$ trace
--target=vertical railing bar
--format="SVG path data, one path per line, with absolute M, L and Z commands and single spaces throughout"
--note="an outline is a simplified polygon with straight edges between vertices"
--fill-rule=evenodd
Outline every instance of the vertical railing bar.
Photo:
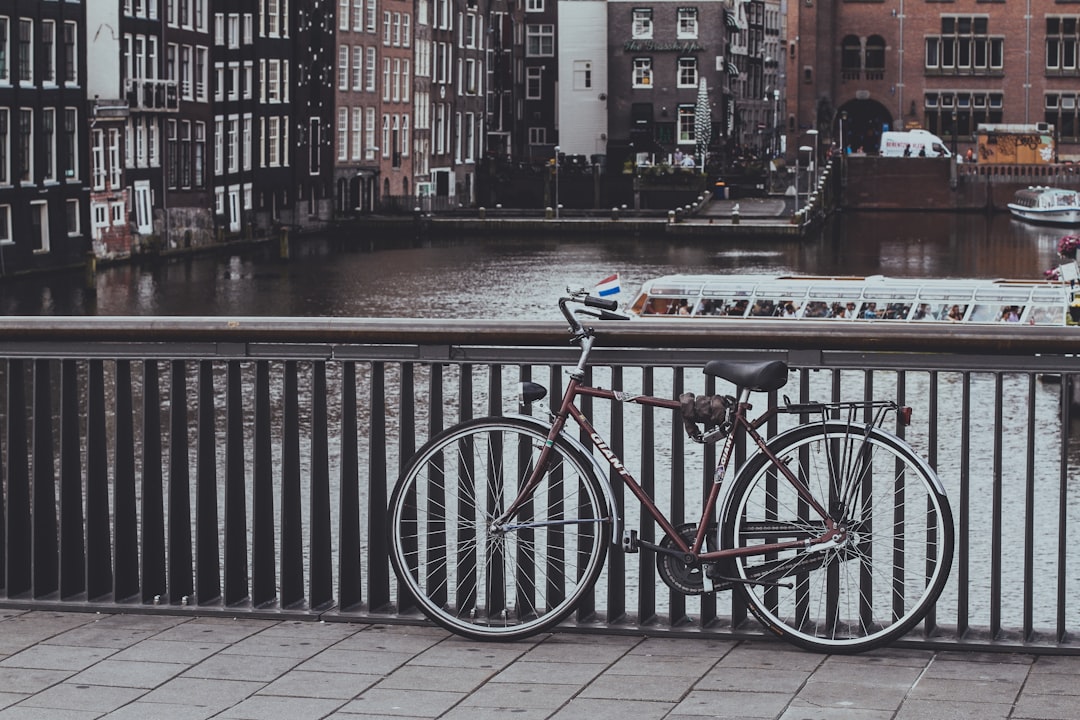
M 699 494 L 700 502 L 695 513 L 695 520 L 701 515 L 700 511 L 711 491 L 717 459 L 716 454 L 716 444 L 694 447 L 694 451 L 703 450 L 702 473 L 699 479 Z M 701 627 L 707 627 L 717 624 L 717 595 L 713 593 L 704 593 L 700 598 Z M 685 447 L 686 435 L 681 426 L 681 413 L 673 413 L 672 426 L 673 433 Z M 705 376 L 705 395 L 712 395 L 716 393 L 716 379 L 712 376 Z M 706 533 L 706 541 L 714 543 L 718 536 L 717 528 L 709 527 Z M 714 525 L 720 520 L 716 516 L 704 519 L 707 524 Z M 685 369 L 679 368 L 680 377 L 685 379 Z M 683 389 L 673 395 L 677 398 L 683 393 Z M 682 450 L 678 457 L 682 458 L 686 451 Z M 708 569 L 703 567 L 702 574 L 707 573 Z M 705 550 L 710 549 L 707 543 Z
M 399 382 L 399 410 L 398 469 L 403 469 L 416 450 L 415 380 L 415 365 L 411 363 L 401 363 Z M 408 590 L 398 583 L 398 614 L 412 613 L 416 608 L 416 601 Z M 373 391 L 372 404 L 372 414 L 381 413 L 386 401 L 384 392 L 377 402 Z M 413 495 L 406 503 L 412 509 L 417 501 Z M 385 509 L 378 511 L 381 516 L 386 516 Z M 380 518 L 378 522 L 383 526 L 386 522 Z M 376 512 L 374 506 L 371 512 Z
M 196 531 L 196 600 L 199 605 L 207 605 L 221 601 L 220 559 L 219 554 L 220 542 L 218 517 L 217 474 L 216 400 L 214 385 L 214 368 L 211 361 L 203 360 L 198 363 L 198 385 L 196 455 L 196 507 L 195 511 Z
M 427 577 L 421 579 L 430 590 L 431 601 L 444 605 L 448 601 L 447 572 L 449 545 L 446 537 L 447 507 L 446 489 L 443 481 L 433 479 L 446 477 L 442 467 L 443 455 L 432 459 L 432 471 L 427 488 L 426 537 L 428 546 L 427 553 Z M 428 364 L 428 396 L 431 400 L 428 417 L 427 438 L 433 438 L 443 429 L 443 367 L 440 363 Z
M 279 605 L 283 608 L 298 608 L 304 601 L 303 539 L 301 466 L 299 449 L 300 437 L 298 363 L 292 359 L 284 363 L 283 389 L 284 393 L 280 517 L 281 548 L 279 581 L 280 587 Z
M 970 534 L 970 486 L 969 475 L 971 468 L 971 424 L 970 420 L 972 375 L 970 371 L 965 371 L 961 374 L 962 382 L 960 448 L 960 491 L 954 511 L 954 520 L 957 524 L 958 550 L 956 561 L 956 569 L 958 585 L 957 610 L 957 639 L 963 639 L 967 634 L 970 622 L 969 611 L 969 559 L 968 542 Z
M 936 472 L 938 468 L 938 443 L 931 440 L 938 438 L 938 405 L 939 395 L 937 371 L 933 371 L 928 374 L 927 445 L 927 462 Z M 935 634 L 938 628 L 938 606 L 936 602 L 929 609 L 924 621 L 924 637 L 929 638 Z M 932 545 L 928 545 L 925 561 L 925 577 L 929 577 L 933 570 L 933 566 L 940 554 L 932 551 L 936 548 Z M 932 539 L 936 544 L 941 542 L 941 536 L 935 535 Z M 927 511 L 931 512 L 929 497 Z M 940 519 L 934 515 L 933 520 Z
M 268 360 L 259 360 L 255 365 L 252 473 L 252 495 L 251 598 L 252 606 L 257 608 L 269 606 L 277 600 L 275 523 L 272 445 L 272 416 L 270 404 L 270 369 Z
M 1003 444 L 1002 435 L 1004 431 L 1003 414 L 1001 404 L 1003 393 L 1003 374 L 998 372 L 994 374 L 994 408 L 993 425 L 991 534 L 990 613 L 990 637 L 995 640 L 1001 638 L 1002 628 L 1001 606 L 1002 580 L 1002 543 L 1001 539 L 1002 521 L 1002 484 L 1003 466 L 1002 462 Z
M 52 373 L 50 360 L 40 359 L 34 361 L 34 390 L 32 451 L 33 455 L 32 482 L 32 519 L 33 530 L 31 540 L 33 547 L 33 598 L 47 598 L 58 592 L 58 532 L 56 512 L 56 477 L 54 461 L 55 455 L 52 416 Z
M 313 377 L 311 455 L 309 543 L 310 562 L 309 603 L 312 609 L 325 609 L 333 603 L 332 545 L 330 515 L 329 426 L 328 418 L 326 362 L 319 360 L 313 364 Z
M 597 621 L 596 610 L 598 604 L 597 591 L 595 585 L 589 592 L 584 594 L 576 610 L 576 618 L 579 623 L 592 623 Z M 579 406 L 583 414 L 591 420 L 593 404 L 591 396 L 582 396 L 579 400 Z M 592 367 L 586 369 L 583 381 L 584 385 L 591 385 L 593 381 Z M 591 448 L 591 442 L 582 428 L 579 437 L 586 448 Z M 609 567 L 608 574 L 608 593 L 612 582 L 612 573 Z M 600 602 L 606 607 L 606 599 Z
M 108 488 L 108 461 L 106 453 L 107 436 L 105 418 L 104 381 L 103 364 L 101 360 L 91 360 L 89 364 L 88 381 L 88 407 L 86 488 L 87 600 L 98 600 L 106 598 L 113 590 L 113 583 Z
M 646 405 L 641 407 L 640 436 L 641 487 L 651 497 L 655 497 L 656 476 L 655 447 L 655 412 L 651 406 Z M 637 561 L 639 582 L 638 620 L 641 625 L 655 624 L 657 617 L 656 579 L 655 563 L 651 553 L 639 552 Z M 643 542 L 651 543 L 655 541 L 654 521 L 643 511 L 639 516 L 638 527 L 639 537 Z M 642 394 L 648 396 L 654 393 L 654 368 L 642 366 Z M 672 625 L 685 618 L 671 618 Z
M 8 360 L 7 389 L 7 490 L 8 494 L 5 532 L 6 564 L 5 584 L 7 598 L 20 598 L 32 590 L 32 544 L 27 541 L 32 531 L 32 519 L 28 447 L 28 411 L 25 390 L 27 378 L 27 369 L 23 360 Z
M 1024 539 L 1023 550 L 1024 554 L 1023 581 L 1023 619 L 1022 638 L 1024 642 L 1029 642 L 1033 639 L 1034 629 L 1034 554 L 1035 474 L 1036 431 L 1035 426 L 1036 374 L 1028 373 L 1028 397 L 1027 408 L 1028 412 L 1026 446 L 1025 480 Z
M 187 394 L 186 363 L 182 360 L 175 360 L 171 363 L 170 374 L 169 481 L 168 494 L 168 590 L 170 603 L 187 603 L 190 596 L 194 594 L 193 575 L 194 563 L 193 558 L 189 455 L 188 436 L 188 413 L 189 401 Z
M 115 544 L 113 597 L 116 602 L 138 599 L 140 593 L 139 570 L 138 518 L 135 467 L 134 408 L 131 360 L 117 360 L 115 364 L 116 426 L 114 473 L 113 515 Z
M 679 416 L 673 412 L 664 416 L 664 425 L 668 428 L 667 435 L 670 439 L 672 460 L 667 475 L 670 491 L 671 505 L 669 517 L 674 527 L 678 527 L 686 522 L 686 499 L 687 491 L 682 460 L 686 453 L 683 425 Z M 686 608 L 686 596 L 673 588 L 668 588 L 668 622 L 673 626 L 687 623 L 691 621 Z M 672 397 L 678 397 L 685 392 L 685 376 L 679 367 L 671 367 L 672 379 Z M 653 521 L 648 521 L 651 527 Z
M 1061 420 L 1060 424 L 1062 439 L 1060 445 L 1057 505 L 1058 509 L 1057 564 L 1056 591 L 1056 627 L 1055 638 L 1058 643 L 1066 642 L 1068 636 L 1066 607 L 1069 595 L 1068 580 L 1069 563 L 1067 550 L 1070 546 L 1068 531 L 1068 516 L 1070 504 L 1069 463 L 1071 439 L 1072 406 L 1080 376 L 1067 374 L 1061 374 L 1061 394 L 1059 401 Z
M 88 566 L 102 561 L 93 552 L 103 548 L 95 546 L 88 557 L 84 536 L 83 494 L 78 377 L 78 368 L 75 359 L 66 359 L 61 362 L 60 411 L 60 503 L 59 507 L 60 559 L 59 595 L 62 600 L 72 598 L 87 591 L 86 576 Z M 93 509 L 99 510 L 95 520 L 103 525 L 105 537 L 104 550 L 108 554 L 108 509 L 96 507 L 103 489 L 107 495 L 107 483 L 102 475 L 104 468 L 94 466 L 93 460 L 104 456 L 104 425 L 105 417 L 103 400 L 96 408 L 93 403 L 95 393 L 91 389 L 91 402 L 88 412 L 87 424 L 88 490 L 94 493 L 88 497 L 87 513 Z M 101 388 L 100 375 L 101 360 L 91 362 L 91 383 L 95 363 L 98 369 L 97 388 Z M 95 523 L 93 530 L 100 535 L 100 528 Z M 101 587 L 99 580 L 95 585 Z
M 350 611 L 359 607 L 363 601 L 361 567 L 358 428 L 357 410 L 356 362 L 342 362 L 340 463 L 338 488 L 339 538 L 338 565 L 338 603 L 340 611 Z
M 242 367 L 240 361 L 229 361 L 226 366 L 226 430 L 225 447 L 226 467 L 224 513 L 225 520 L 224 571 L 224 603 L 228 608 L 250 600 L 249 587 L 247 537 L 248 532 L 247 513 L 247 481 L 245 463 L 244 413 Z
M 903 613 L 905 604 L 906 577 L 909 570 L 905 564 L 906 555 L 904 545 L 908 531 L 905 521 L 905 508 L 907 497 L 904 479 L 897 474 L 897 481 L 894 487 L 893 503 L 894 507 L 893 530 L 893 594 L 893 615 L 897 617 Z M 896 380 L 896 395 L 895 402 L 902 406 L 906 403 L 906 373 L 898 370 Z M 902 439 L 906 439 L 906 427 L 898 415 L 895 422 L 896 434 Z M 897 464 L 903 462 L 897 457 Z
M 621 547 L 613 544 L 609 544 L 608 551 L 609 570 L 608 575 L 608 594 L 606 612 L 608 624 L 622 623 L 626 618 L 626 557 Z M 614 451 L 617 457 L 625 457 L 624 428 L 624 410 L 622 402 L 610 402 L 610 410 L 609 447 Z M 609 466 L 609 480 L 620 516 L 625 516 L 625 499 L 624 486 L 619 474 Z M 621 366 L 612 366 L 610 387 L 623 389 L 623 374 Z
M 369 421 L 368 494 L 368 562 L 367 589 L 369 610 L 373 612 L 385 609 L 391 604 L 391 598 L 387 514 L 388 482 L 386 416 L 385 410 L 386 398 L 386 365 L 382 362 L 372 362 L 370 368 L 370 394 L 368 411 Z M 399 613 L 414 607 L 415 601 L 403 596 L 406 592 L 399 583 L 397 601 Z M 399 467 L 403 467 L 407 459 L 399 455 Z M 402 405 L 412 405 L 403 400 Z
M 167 597 L 168 589 L 165 535 L 160 389 L 158 364 L 154 359 L 142 362 L 143 375 L 142 432 L 141 535 L 141 582 L 143 603 L 157 604 Z

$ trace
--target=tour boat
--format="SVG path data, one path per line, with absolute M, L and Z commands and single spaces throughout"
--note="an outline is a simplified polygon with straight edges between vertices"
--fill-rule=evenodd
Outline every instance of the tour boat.
M 1009 203 L 1008 207 L 1013 216 L 1021 220 L 1036 223 L 1064 225 L 1080 225 L 1080 192 L 1062 188 L 1040 187 L 1031 187 L 1016 191 L 1013 202 Z
M 671 275 L 646 281 L 627 310 L 632 316 L 644 319 L 708 318 L 725 319 L 779 319 L 865 322 L 870 321 L 957 323 L 974 324 L 1004 322 L 1056 326 L 1076 324 L 1068 312 L 1075 299 L 1071 284 L 1049 280 L 1041 281 L 892 278 L 877 275 L 865 277 Z

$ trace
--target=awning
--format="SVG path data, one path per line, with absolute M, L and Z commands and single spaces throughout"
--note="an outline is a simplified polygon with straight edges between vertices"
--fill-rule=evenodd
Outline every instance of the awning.
M 726 27 L 730 30 L 739 30 L 738 23 L 731 10 L 724 9 L 724 18 Z
M 727 64 L 727 73 L 733 78 L 737 78 L 741 75 L 739 69 L 735 63 L 730 61 Z

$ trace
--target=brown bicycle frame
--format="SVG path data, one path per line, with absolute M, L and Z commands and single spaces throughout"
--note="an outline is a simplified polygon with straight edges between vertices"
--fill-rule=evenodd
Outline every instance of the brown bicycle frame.
M 528 480 L 517 497 L 501 516 L 500 523 L 513 515 L 538 484 L 547 467 L 552 450 L 567 421 L 571 417 L 587 434 L 592 444 L 607 460 L 626 486 L 674 545 L 682 552 L 704 562 L 739 556 L 758 555 L 795 547 L 806 547 L 829 542 L 838 534 L 834 521 L 807 488 L 795 475 L 769 448 L 757 429 L 780 412 L 777 408 L 769 408 L 753 420 L 746 419 L 746 411 L 752 408 L 746 401 L 750 391 L 742 391 L 734 416 L 734 424 L 723 445 L 711 488 L 702 511 L 693 545 L 687 543 L 596 430 L 575 403 L 576 398 L 581 395 L 613 401 L 634 403 L 644 406 L 666 408 L 677 412 L 681 408 L 679 401 L 644 395 L 623 397 L 620 391 L 583 385 L 579 377 L 571 376 L 559 409 L 555 416 L 544 447 Z M 710 519 L 713 515 L 738 431 L 745 432 L 808 505 L 822 518 L 825 530 L 821 536 L 810 539 L 726 549 L 702 553 Z

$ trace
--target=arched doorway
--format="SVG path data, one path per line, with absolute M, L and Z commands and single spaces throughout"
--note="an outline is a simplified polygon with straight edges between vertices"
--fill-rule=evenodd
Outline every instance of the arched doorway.
M 880 142 L 882 131 L 890 129 L 893 121 L 891 113 L 879 101 L 866 99 L 867 100 L 852 100 L 844 103 L 837 109 L 832 122 L 834 136 L 847 148 L 854 153 L 862 152 L 872 154 L 877 152 Z

